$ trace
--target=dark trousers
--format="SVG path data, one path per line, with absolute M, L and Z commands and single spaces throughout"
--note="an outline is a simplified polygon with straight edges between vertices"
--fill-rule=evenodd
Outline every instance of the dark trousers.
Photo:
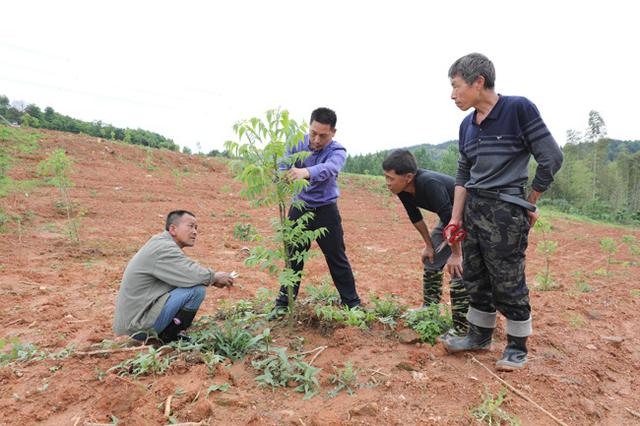
M 316 241 L 323 253 L 335 286 L 341 298 L 341 303 L 350 307 L 360 305 L 360 299 L 356 290 L 354 278 L 349 261 L 346 255 L 341 218 L 337 205 L 334 203 L 313 209 L 305 209 L 301 210 L 292 207 L 289 211 L 288 216 L 290 220 L 295 220 L 308 211 L 312 211 L 316 215 L 307 224 L 307 229 L 314 230 L 323 227 L 328 231 Z M 283 285 L 276 301 L 276 306 L 285 306 L 288 304 L 287 289 Z M 297 272 L 303 270 L 304 266 L 303 261 L 292 264 L 292 269 Z M 299 250 L 308 250 L 311 245 L 304 245 L 295 248 Z M 294 288 L 294 298 L 299 292 L 300 282 Z
M 463 241 L 464 259 L 464 281 L 470 297 L 470 306 L 485 313 L 501 312 L 508 320 L 523 321 L 530 319 L 529 291 L 525 279 L 525 254 L 528 243 L 528 234 L 530 227 L 526 211 L 521 207 L 503 201 L 483 198 L 468 192 L 464 212 L 464 226 L 467 231 L 467 238 Z

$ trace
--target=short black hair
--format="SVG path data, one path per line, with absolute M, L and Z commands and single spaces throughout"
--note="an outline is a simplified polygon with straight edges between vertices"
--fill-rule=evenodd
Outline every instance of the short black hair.
M 191 216 L 195 218 L 194 214 L 188 211 L 184 210 L 175 210 L 170 212 L 167 216 L 165 224 L 165 230 L 168 232 L 171 224 L 176 224 L 180 218 L 186 214 Z
M 312 112 L 310 120 L 310 125 L 314 120 L 322 124 L 330 125 L 331 129 L 335 129 L 337 121 L 336 113 L 332 109 L 321 107 L 316 109 Z
M 460 58 L 453 63 L 450 68 L 448 74 L 449 78 L 452 79 L 457 76 L 459 76 L 469 85 L 473 84 L 480 76 L 484 76 L 484 88 L 489 89 L 494 89 L 496 75 L 495 68 L 493 64 L 489 58 L 482 54 L 478 53 L 471 53 Z
M 384 171 L 394 171 L 396 174 L 403 175 L 408 173 L 417 174 L 417 163 L 413 154 L 408 149 L 396 149 L 387 156 L 383 162 L 382 167 Z

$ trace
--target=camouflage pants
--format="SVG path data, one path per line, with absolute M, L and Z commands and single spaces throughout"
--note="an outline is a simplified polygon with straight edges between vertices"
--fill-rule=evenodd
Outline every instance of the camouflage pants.
M 443 269 L 451 254 L 451 247 L 445 246 L 440 252 L 435 254 L 433 264 L 425 258 L 423 277 L 423 305 L 426 306 L 436 303 L 440 303 L 442 292 L 442 287 Z M 465 286 L 462 279 L 458 277 L 451 280 L 449 284 L 452 317 L 454 330 L 459 335 L 463 335 L 467 332 L 468 324 L 466 317 L 469 306 L 469 300 Z M 431 231 L 430 238 L 435 249 L 443 242 L 442 233 L 444 226 L 441 222 Z
M 530 227 L 526 211 L 521 207 L 503 201 L 479 197 L 471 193 L 467 193 L 464 215 L 464 226 L 467 231 L 467 236 L 463 243 L 464 258 L 463 263 L 465 284 L 469 293 L 471 307 L 475 312 L 479 311 L 483 314 L 495 315 L 496 310 L 506 317 L 508 323 L 530 321 L 529 291 L 525 279 L 525 253 L 528 243 L 528 234 Z

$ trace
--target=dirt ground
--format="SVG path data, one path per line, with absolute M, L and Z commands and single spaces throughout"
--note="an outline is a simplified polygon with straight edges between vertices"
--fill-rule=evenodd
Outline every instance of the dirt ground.
M 500 322 L 492 350 L 471 355 L 447 355 L 441 344 L 400 344 L 396 334 L 375 325 L 370 331 L 344 327 L 327 334 L 299 324 L 292 334 L 284 325 L 272 325 L 277 344 L 284 346 L 295 336 L 305 337 L 303 351 L 327 345 L 313 363 L 320 368 L 321 393 L 308 401 L 290 389 L 259 388 L 249 359 L 219 369 L 215 377 L 208 377 L 205 365 L 176 363 L 164 375 L 133 379 L 109 373 L 99 381 L 98 374 L 134 355 L 130 352 L 15 363 L 0 369 L 0 425 L 77 425 L 114 422 L 127 425 L 169 424 L 164 412 L 166 400 L 180 388 L 184 391 L 172 398 L 171 416 L 178 421 L 207 424 L 388 425 L 424 424 L 455 425 L 478 423 L 469 412 L 482 402 L 485 390 L 495 395 L 505 386 L 478 363 L 482 364 L 549 413 L 569 425 L 640 425 L 640 306 L 639 259 L 621 242 L 623 234 L 640 238 L 640 230 L 591 223 L 547 215 L 554 228 L 547 238 L 559 242 L 550 269 L 560 288 L 548 291 L 535 290 L 535 277 L 543 270 L 544 258 L 535 251 L 540 236 L 531 232 L 527 261 L 535 333 L 530 339 L 530 362 L 524 371 L 498 374 L 493 366 L 505 346 L 504 323 Z M 275 209 L 254 209 L 237 194 L 240 188 L 222 161 L 107 142 L 92 137 L 43 131 L 38 152 L 19 155 L 9 173 L 13 179 L 36 179 L 36 165 L 55 148 L 62 148 L 74 159 L 72 199 L 80 213 L 80 245 L 73 245 L 65 234 L 66 218 L 56 187 L 41 185 L 0 199 L 4 212 L 25 217 L 19 228 L 14 221 L 6 223 L 0 248 L 1 337 L 16 337 L 53 353 L 73 344 L 78 351 L 95 349 L 95 344 L 116 338 L 111 330 L 114 302 L 123 270 L 131 256 L 151 236 L 161 231 L 167 211 L 181 207 L 197 213 L 200 228 L 197 244 L 186 253 L 204 265 L 223 271 L 237 270 L 242 276 L 231 291 L 210 288 L 199 315 L 213 315 L 222 299 L 252 298 L 260 287 L 275 289 L 276 278 L 243 265 L 243 247 L 257 244 L 233 239 L 233 224 L 251 222 L 261 233 L 268 233 Z M 420 237 L 409 222 L 399 201 L 369 179 L 342 176 L 340 204 L 347 250 L 364 303 L 373 295 L 395 294 L 407 305 L 418 306 L 421 296 Z M 510 390 L 502 407 L 526 425 L 558 424 L 534 404 Z M 360 387 L 352 397 L 343 392 L 333 399 L 326 394 L 333 388 L 327 376 L 350 360 L 359 371 Z M 306 283 L 318 283 L 329 274 L 320 255 L 308 262 Z M 598 244 L 603 237 L 614 237 L 620 244 L 606 275 L 607 258 Z M 231 383 L 230 390 L 203 397 L 209 385 Z M 431 227 L 436 217 L 426 216 Z

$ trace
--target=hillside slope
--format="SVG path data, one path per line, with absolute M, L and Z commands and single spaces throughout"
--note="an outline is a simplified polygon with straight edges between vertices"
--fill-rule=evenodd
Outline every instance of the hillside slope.
M 5 218 L 18 216 L 21 220 L 5 220 L 0 251 L 0 291 L 4 302 L 0 310 L 4 325 L 1 335 L 55 353 L 73 344 L 76 350 L 93 350 L 115 338 L 111 330 L 114 300 L 124 268 L 132 255 L 152 235 L 161 231 L 166 213 L 179 207 L 195 212 L 199 222 L 199 237 L 188 255 L 217 270 L 237 270 L 242 276 L 231 291 L 210 288 L 199 315 L 214 315 L 222 300 L 252 299 L 260 287 L 275 290 L 276 278 L 243 265 L 244 247 L 258 244 L 233 239 L 234 225 L 251 223 L 262 233 L 268 233 L 275 209 L 251 209 L 224 163 L 216 160 L 107 142 L 86 136 L 43 130 L 37 151 L 17 154 L 8 174 L 15 180 L 39 179 L 35 166 L 57 147 L 74 159 L 71 198 L 80 217 L 80 245 L 72 244 L 65 234 L 66 218 L 56 188 L 39 184 L 0 199 Z M 206 365 L 177 360 L 164 375 L 123 377 L 104 372 L 134 355 L 130 352 L 117 352 L 100 357 L 74 356 L 12 363 L 0 369 L 0 425 L 109 423 L 115 418 L 127 425 L 170 423 L 164 413 L 168 396 L 173 419 L 208 424 L 296 424 L 307 425 L 370 424 L 473 424 L 470 409 L 481 404 L 486 389 L 494 395 L 504 386 L 473 360 L 492 368 L 505 345 L 504 327 L 501 321 L 492 351 L 473 355 L 447 355 L 440 344 L 401 344 L 395 331 L 378 324 L 367 331 L 349 327 L 326 330 L 300 322 L 292 332 L 283 324 L 270 324 L 276 345 L 294 347 L 301 353 L 320 347 L 313 364 L 320 368 L 321 393 L 307 401 L 290 388 L 272 390 L 259 387 L 249 358 L 208 373 Z M 548 238 L 560 244 L 551 261 L 551 270 L 560 287 L 550 291 L 533 290 L 536 274 L 542 271 L 544 259 L 536 252 L 539 236 L 531 233 L 526 272 L 532 289 L 534 324 L 528 369 L 499 376 L 567 424 L 637 425 L 640 421 L 640 285 L 637 280 L 640 259 L 621 243 L 624 234 L 640 238 L 640 231 L 551 217 L 553 229 Z M 418 306 L 421 296 L 420 239 L 397 200 L 389 195 L 378 180 L 347 176 L 341 178 L 342 195 L 340 203 L 348 255 L 353 266 L 360 295 L 367 302 L 374 295 L 395 294 L 405 305 Z M 526 425 L 551 425 L 555 422 L 526 400 L 509 391 L 502 407 Z M 329 398 L 329 375 L 350 360 L 359 372 L 356 393 Z M 308 262 L 305 286 L 327 280 L 328 272 L 320 255 Z M 602 272 L 607 258 L 598 245 L 603 237 L 615 238 L 619 246 L 608 276 Z M 231 384 L 230 390 L 205 396 L 211 384 Z M 431 226 L 436 218 L 427 216 Z

